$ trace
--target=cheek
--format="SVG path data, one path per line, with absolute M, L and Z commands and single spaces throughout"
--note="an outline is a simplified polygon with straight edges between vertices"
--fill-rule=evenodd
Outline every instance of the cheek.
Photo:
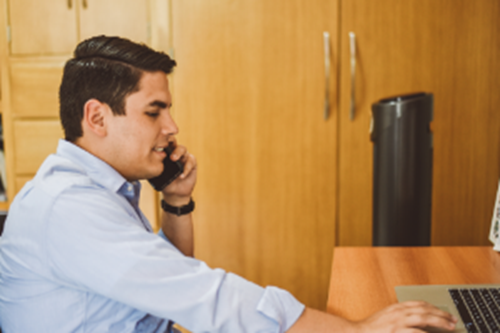
M 131 120 L 120 124 L 114 129 L 116 138 L 115 142 L 120 148 L 129 152 L 129 154 L 144 157 L 153 151 L 154 146 L 157 144 L 158 131 L 155 126 L 153 126 L 149 123 L 143 121 L 143 119 L 129 119 Z
M 136 131 L 129 140 L 131 146 L 132 146 L 136 149 L 137 153 L 143 156 L 151 158 L 154 154 L 154 148 L 157 143 L 156 137 L 152 131 Z

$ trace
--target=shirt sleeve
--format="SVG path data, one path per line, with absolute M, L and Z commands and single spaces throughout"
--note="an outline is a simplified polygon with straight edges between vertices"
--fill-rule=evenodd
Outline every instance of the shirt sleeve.
M 47 233 L 47 256 L 53 277 L 61 283 L 102 295 L 158 317 L 171 319 L 193 332 L 284 332 L 298 319 L 305 307 L 286 291 L 275 287 L 263 288 L 236 275 L 220 269 L 212 269 L 203 262 L 183 255 L 172 244 L 161 237 L 145 230 L 131 206 L 112 195 L 117 195 L 101 189 L 84 190 L 72 188 L 66 191 L 56 200 L 50 216 Z

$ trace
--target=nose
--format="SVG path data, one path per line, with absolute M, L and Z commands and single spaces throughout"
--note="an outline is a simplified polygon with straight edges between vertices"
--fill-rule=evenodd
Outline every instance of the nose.
M 166 136 L 175 135 L 179 133 L 178 127 L 172 117 L 168 109 L 166 112 L 162 112 L 161 131 L 162 134 Z

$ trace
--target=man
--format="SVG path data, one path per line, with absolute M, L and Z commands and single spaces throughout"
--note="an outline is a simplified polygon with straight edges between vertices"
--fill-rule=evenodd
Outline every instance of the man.
M 4 332 L 169 332 L 173 321 L 195 332 L 412 332 L 411 327 L 434 326 L 453 329 L 455 318 L 425 303 L 415 302 L 395 305 L 359 323 L 355 323 L 305 307 L 287 292 L 275 287 L 262 288 L 233 274 L 209 267 L 193 258 L 193 237 L 191 213 L 194 207 L 191 196 L 196 180 L 196 159 L 174 140 L 178 130 L 170 114 L 172 103 L 166 76 L 176 64 L 166 55 L 121 38 L 100 36 L 82 42 L 66 65 L 60 90 L 60 115 L 66 138 L 60 141 L 56 154 L 48 157 L 33 180 L 22 189 L 12 204 L 0 245 L 0 322 Z M 138 180 L 156 177 L 163 171 L 164 147 L 174 146 L 170 159 L 184 163 L 184 172 L 162 191 L 164 211 L 159 236 L 153 233 L 148 222 L 137 206 L 140 189 Z

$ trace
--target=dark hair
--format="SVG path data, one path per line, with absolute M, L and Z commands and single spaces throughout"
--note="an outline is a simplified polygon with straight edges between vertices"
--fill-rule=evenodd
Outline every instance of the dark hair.
M 66 140 L 73 142 L 83 135 L 81 123 L 83 116 L 83 109 L 86 102 L 93 98 L 109 105 L 115 115 L 125 115 L 125 97 L 134 92 L 139 90 L 139 82 L 143 72 L 163 71 L 167 74 L 171 73 L 176 62 L 164 53 L 155 51 L 143 44 L 138 44 L 126 39 L 117 37 L 98 36 L 83 41 L 76 47 L 73 58 L 66 62 L 59 92 L 61 122 L 64 130 Z

